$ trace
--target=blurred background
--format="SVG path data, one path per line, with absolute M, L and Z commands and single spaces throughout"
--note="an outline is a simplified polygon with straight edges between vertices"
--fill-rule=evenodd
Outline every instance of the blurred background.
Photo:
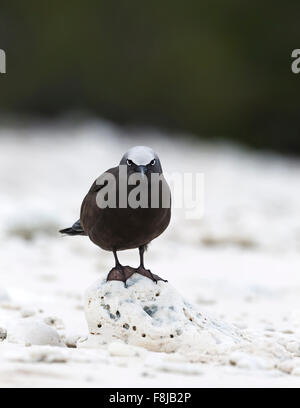
M 290 358 L 299 358 L 300 318 L 300 160 L 300 120 L 299 116 L 300 76 L 291 73 L 292 51 L 300 46 L 299 24 L 300 0 L 252 2 L 211 0 L 207 1 L 128 1 L 74 0 L 70 2 L 29 0 L 22 2 L 2 0 L 0 8 L 0 46 L 7 54 L 7 73 L 0 76 L 0 327 L 7 328 L 7 323 L 31 317 L 52 325 L 68 347 L 76 347 L 76 339 L 88 333 L 83 308 L 83 291 L 96 279 L 105 278 L 113 263 L 113 254 L 99 249 L 85 237 L 61 237 L 57 230 L 69 226 L 78 219 L 82 200 L 94 180 L 105 170 L 116 165 L 126 150 L 135 145 L 147 144 L 159 153 L 165 173 L 180 172 L 204 173 L 205 209 L 203 218 L 191 221 L 185 218 L 185 209 L 173 209 L 171 223 L 166 232 L 152 243 L 146 255 L 146 265 L 155 273 L 165 278 L 198 308 L 270 342 L 271 347 L 282 346 Z M 0 351 L 0 384 L 16 385 L 49 384 L 48 366 L 40 372 L 41 363 L 30 356 L 30 347 L 19 348 L 0 338 L 0 347 L 8 347 L 12 354 Z M 106 375 L 108 369 L 117 370 L 114 359 L 108 355 L 106 368 L 92 368 L 100 350 L 92 350 L 89 359 L 78 366 L 77 353 L 66 362 L 63 375 L 59 364 L 52 364 L 52 375 L 60 384 L 85 385 L 112 384 L 116 374 Z M 152 366 L 153 385 L 190 384 L 190 377 L 175 373 L 171 383 L 169 373 L 161 383 L 156 369 Z M 134 376 L 122 373 L 118 378 L 121 385 L 126 381 L 144 385 L 150 379 L 134 368 Z M 138 266 L 138 250 L 120 252 L 121 263 Z M 247 378 L 267 379 L 266 372 L 258 368 L 259 375 L 244 373 Z M 236 383 L 235 367 L 230 364 L 226 376 L 233 370 L 232 384 Z M 217 377 L 213 371 L 210 383 L 214 385 Z M 273 385 L 275 376 L 269 375 Z M 17 349 L 21 356 L 16 360 Z
M 209 140 L 217 138 L 234 140 L 257 148 L 267 148 L 283 152 L 300 153 L 299 93 L 300 76 L 291 72 L 291 52 L 299 46 L 299 0 L 290 0 L 284 3 L 268 1 L 240 2 L 236 0 L 182 1 L 174 0 L 142 2 L 136 0 L 122 1 L 75 0 L 71 3 L 54 0 L 50 2 L 31 0 L 24 2 L 5 1 L 1 2 L 0 25 L 0 47 L 7 52 L 7 75 L 0 75 L 0 110 L 3 115 L 33 115 L 52 119 L 68 112 L 105 118 L 123 125 L 146 125 L 174 131 L 187 132 Z

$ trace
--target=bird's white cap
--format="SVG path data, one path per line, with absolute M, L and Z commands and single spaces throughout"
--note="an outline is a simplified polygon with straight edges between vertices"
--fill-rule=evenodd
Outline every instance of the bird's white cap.
M 148 165 L 152 160 L 157 158 L 157 156 L 155 152 L 149 147 L 145 146 L 134 146 L 125 153 L 124 158 L 127 159 L 131 160 L 137 165 Z

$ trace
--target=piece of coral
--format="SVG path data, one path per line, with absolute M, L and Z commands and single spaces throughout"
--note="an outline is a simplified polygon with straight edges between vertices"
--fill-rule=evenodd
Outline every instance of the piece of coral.
M 33 345 L 46 345 L 59 346 L 61 345 L 60 338 L 56 330 L 38 319 L 29 317 L 29 318 L 18 319 L 14 319 L 7 323 L 7 341 L 11 343 L 23 344 L 28 346 Z
M 191 355 L 196 355 L 221 352 L 245 340 L 238 330 L 210 318 L 204 314 L 199 312 L 191 305 L 173 288 L 171 284 L 160 281 L 156 284 L 146 278 L 134 274 L 127 282 L 129 287 L 125 288 L 123 282 L 98 280 L 87 290 L 85 297 L 85 311 L 90 333 L 88 338 L 84 345 L 92 347 L 109 343 L 114 340 L 119 339 L 130 345 L 141 346 L 151 351 L 166 352 L 182 351 Z

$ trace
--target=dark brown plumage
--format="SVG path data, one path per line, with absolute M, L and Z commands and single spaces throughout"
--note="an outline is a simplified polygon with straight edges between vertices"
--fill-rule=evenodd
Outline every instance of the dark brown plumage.
M 71 235 L 87 235 L 93 243 L 105 250 L 112 251 L 115 257 L 115 266 L 108 275 L 107 280 L 121 280 L 126 284 L 126 280 L 134 273 L 140 273 L 156 282 L 162 279 L 152 273 L 144 267 L 144 252 L 150 242 L 161 234 L 169 225 L 171 213 L 170 205 L 163 209 L 162 196 L 163 191 L 170 195 L 170 190 L 162 174 L 162 168 L 158 157 L 150 148 L 142 147 L 135 147 L 128 151 L 123 157 L 120 164 L 125 166 L 126 172 L 119 180 L 119 166 L 110 169 L 98 178 L 91 187 L 82 204 L 80 218 L 72 227 L 59 231 Z M 148 191 L 148 208 L 132 208 L 128 204 L 126 208 L 119 208 L 119 182 L 128 184 L 128 177 L 135 173 L 143 174 L 148 179 L 145 187 Z M 117 256 L 117 251 L 130 249 L 139 248 L 140 258 L 140 266 L 136 268 L 120 265 Z M 160 175 L 158 208 L 151 208 L 151 201 L 153 185 L 151 177 L 153 173 Z M 111 192 L 116 192 L 116 208 L 100 208 Z M 116 184 L 109 187 L 103 183 L 103 179 L 108 173 L 114 177 Z M 127 199 L 137 185 L 128 185 Z M 105 186 L 108 191 L 104 198 L 98 195 Z

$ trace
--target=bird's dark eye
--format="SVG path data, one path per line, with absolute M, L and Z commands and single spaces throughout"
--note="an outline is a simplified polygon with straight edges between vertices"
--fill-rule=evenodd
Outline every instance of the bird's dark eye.
M 127 165 L 130 166 L 133 164 L 133 161 L 129 159 L 127 159 Z
M 154 166 L 156 162 L 156 160 L 154 159 L 149 163 L 153 166 Z

